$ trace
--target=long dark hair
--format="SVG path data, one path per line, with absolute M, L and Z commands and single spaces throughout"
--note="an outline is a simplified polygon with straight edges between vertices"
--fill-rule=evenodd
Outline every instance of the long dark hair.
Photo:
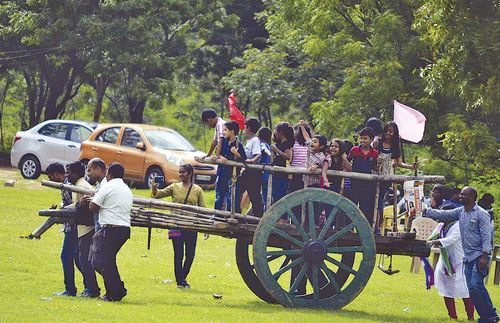
M 300 128 L 300 125 L 296 125 L 294 128 L 295 142 L 296 140 L 299 144 L 299 145 L 303 146 L 307 145 L 305 143 L 306 141 L 304 137 Z M 307 124 L 304 126 L 306 131 L 309 135 L 309 137 L 312 137 L 311 128 Z
M 329 147 L 335 142 L 338 144 L 339 148 L 339 152 L 337 156 L 337 161 L 335 161 L 334 156 L 331 156 L 331 169 L 339 170 L 343 170 L 343 165 L 342 154 L 345 153 L 346 147 L 344 141 L 340 139 L 334 139 L 330 142 Z
M 276 127 L 276 131 L 282 133 L 285 137 L 288 142 L 293 145 L 294 141 L 294 133 L 293 129 L 288 122 L 279 122 Z
M 400 158 L 401 154 L 400 139 L 399 131 L 398 127 L 396 123 L 392 121 L 390 121 L 385 124 L 383 128 L 382 137 L 379 143 L 378 151 L 381 151 L 383 142 L 385 139 L 385 134 L 388 130 L 389 127 L 392 127 L 394 129 L 394 133 L 391 142 L 392 159 L 396 159 Z
M 190 176 L 191 183 L 194 183 L 194 169 L 192 165 L 190 164 L 184 164 L 178 167 L 181 168 L 185 170 Z

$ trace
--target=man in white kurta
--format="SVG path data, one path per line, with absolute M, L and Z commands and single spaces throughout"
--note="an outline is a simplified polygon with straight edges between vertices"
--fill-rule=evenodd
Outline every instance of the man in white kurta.
M 455 305 L 454 298 L 462 298 L 464 303 L 469 320 L 474 320 L 474 306 L 470 298 L 465 276 L 463 272 L 463 262 L 464 252 L 461 243 L 461 238 L 458 220 L 447 230 L 440 234 L 439 239 L 431 241 L 434 244 L 446 249 L 450 263 L 455 271 L 455 275 L 447 272 L 442 252 L 434 272 L 435 287 L 438 289 L 440 295 L 444 297 L 445 302 L 450 318 L 457 319 L 457 315 Z M 431 236 L 441 233 L 446 223 L 439 223 L 435 229 Z

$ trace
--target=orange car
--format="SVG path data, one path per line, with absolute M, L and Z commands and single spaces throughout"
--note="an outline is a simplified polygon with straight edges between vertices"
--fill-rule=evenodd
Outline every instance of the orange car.
M 205 187 L 213 187 L 216 180 L 216 168 L 211 165 L 200 164 L 194 160 L 194 156 L 205 156 L 203 152 L 196 150 L 187 140 L 174 130 L 157 126 L 140 124 L 102 124 L 94 131 L 88 139 L 81 144 L 79 159 L 85 163 L 96 156 L 103 159 L 105 163 L 118 162 L 124 166 L 125 170 L 124 178 L 129 181 L 143 183 L 150 189 L 153 179 L 157 176 L 164 176 L 166 184 L 178 181 L 178 169 L 181 164 L 188 163 L 193 165 L 195 172 L 195 183 Z

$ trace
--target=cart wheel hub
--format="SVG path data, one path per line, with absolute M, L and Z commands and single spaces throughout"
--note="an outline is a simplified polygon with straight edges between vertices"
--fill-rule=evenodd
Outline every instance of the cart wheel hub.
M 303 250 L 303 254 L 306 261 L 314 264 L 318 264 L 320 263 L 326 258 L 327 254 L 327 247 L 325 243 L 319 240 L 309 240 L 309 241 L 305 243 Z

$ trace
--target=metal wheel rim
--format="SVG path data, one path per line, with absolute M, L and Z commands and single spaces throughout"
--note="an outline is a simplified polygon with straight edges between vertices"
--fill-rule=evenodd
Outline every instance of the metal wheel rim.
M 35 174 L 37 166 L 35 161 L 31 159 L 28 159 L 24 161 L 22 166 L 23 174 L 28 177 L 31 177 Z
M 371 275 L 374 267 L 376 255 L 374 238 L 369 225 L 361 211 L 349 200 L 333 192 L 321 189 L 303 189 L 290 194 L 285 198 L 274 204 L 266 213 L 260 222 L 253 239 L 253 250 L 254 262 L 258 276 L 267 291 L 281 304 L 288 307 L 301 307 L 338 309 L 350 303 L 363 289 Z M 339 227 L 340 235 L 332 234 L 337 237 L 327 244 L 327 256 L 331 254 L 353 252 L 360 256 L 359 269 L 352 274 L 353 278 L 343 286 L 336 286 L 336 282 L 331 270 L 323 269 L 325 262 L 314 264 L 305 260 L 303 250 L 299 247 L 285 251 L 296 253 L 296 259 L 274 273 L 271 272 L 267 257 L 272 254 L 277 255 L 279 251 L 267 251 L 268 240 L 272 232 L 279 235 L 281 228 L 276 225 L 276 221 L 285 213 L 290 211 L 293 207 L 311 202 L 327 203 L 344 212 L 352 222 L 344 228 Z M 296 296 L 292 291 L 295 283 L 286 290 L 278 282 L 280 276 L 279 272 L 295 262 L 294 266 L 301 265 L 301 271 L 297 277 L 310 280 L 314 291 L 312 295 L 306 295 Z M 338 238 L 347 233 L 349 228 L 356 231 L 355 235 L 359 238 L 359 245 L 350 247 L 328 247 L 339 243 Z M 323 241 L 331 240 L 332 236 L 327 238 L 322 232 L 324 230 L 315 229 L 316 238 L 323 234 Z M 317 280 L 320 275 L 327 279 L 328 284 L 320 287 Z M 327 286 L 339 288 L 334 292 L 322 290 Z M 312 280 L 308 273 L 309 267 L 313 269 Z M 309 239 L 313 233 L 304 232 Z M 301 232 L 303 246 L 306 240 Z M 311 229 L 301 227 L 305 231 Z M 308 262 L 309 266 L 304 265 Z

